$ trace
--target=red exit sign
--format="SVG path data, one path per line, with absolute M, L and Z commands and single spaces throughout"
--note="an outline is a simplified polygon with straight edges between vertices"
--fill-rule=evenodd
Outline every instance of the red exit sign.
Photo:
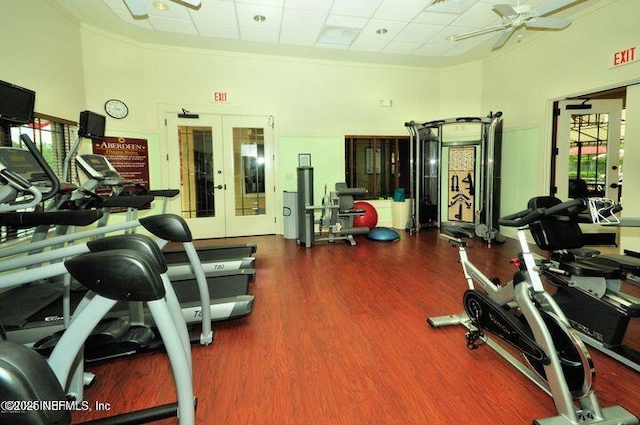
M 218 103 L 225 103 L 229 102 L 229 97 L 227 92 L 214 92 L 213 95 L 213 102 Z
M 612 67 L 615 67 L 627 64 L 638 60 L 637 55 L 637 50 L 635 46 L 629 48 L 621 50 L 614 52 L 613 56 Z

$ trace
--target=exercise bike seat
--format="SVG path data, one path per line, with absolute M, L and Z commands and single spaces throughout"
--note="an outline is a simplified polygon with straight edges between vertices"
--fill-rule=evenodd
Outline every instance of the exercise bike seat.
M 0 400 L 29 401 L 65 402 L 66 397 L 55 375 L 43 357 L 28 347 L 12 342 L 2 340 L 0 344 L 0 384 Z M 12 411 L 7 409 L 2 414 L 4 419 L 9 423 L 20 425 L 62 425 L 71 423 L 70 410 L 62 409 L 28 409 Z

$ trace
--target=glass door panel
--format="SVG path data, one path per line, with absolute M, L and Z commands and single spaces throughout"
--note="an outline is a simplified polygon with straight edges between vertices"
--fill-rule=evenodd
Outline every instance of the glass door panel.
M 169 212 L 180 215 L 187 221 L 194 238 L 213 238 L 226 236 L 224 206 L 224 186 L 222 134 L 221 129 L 221 117 L 203 116 L 197 119 L 180 119 L 174 114 L 167 114 L 168 142 L 167 150 L 169 187 L 180 189 L 180 195 L 169 202 Z
M 560 111 L 557 127 L 557 154 L 555 168 L 555 185 L 557 189 L 555 196 L 562 200 L 585 197 L 607 197 L 615 200 L 619 200 L 619 181 L 621 177 L 621 170 L 620 166 L 621 154 L 620 148 L 622 119 L 622 101 L 618 99 L 610 100 L 587 100 L 559 102 Z
M 182 218 L 210 217 L 215 216 L 215 195 L 213 181 L 213 167 L 212 132 L 210 127 L 200 127 L 178 126 L 180 153 L 180 174 L 181 178 L 180 185 L 182 195 Z
M 264 128 L 252 128 L 234 127 L 233 132 L 233 145 L 235 178 L 235 194 L 234 199 L 236 216 L 259 215 L 265 215 L 265 165 Z
M 275 233 L 275 195 L 273 141 L 273 130 L 268 117 L 230 116 L 224 116 L 223 121 L 226 165 L 225 169 L 229 176 L 233 176 L 231 186 L 227 178 L 228 186 L 225 194 L 226 218 L 227 231 L 235 235 L 255 235 Z

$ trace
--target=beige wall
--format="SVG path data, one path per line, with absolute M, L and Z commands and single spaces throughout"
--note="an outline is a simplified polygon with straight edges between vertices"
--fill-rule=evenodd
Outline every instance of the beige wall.
M 439 70 L 415 68 L 358 64 L 229 53 L 141 44 L 95 28 L 83 27 L 81 31 L 87 94 L 87 109 L 101 111 L 105 100 L 114 97 L 124 100 L 130 106 L 130 116 L 121 121 L 107 119 L 107 133 L 115 135 L 130 132 L 161 138 L 161 143 L 167 143 L 163 121 L 166 112 L 174 113 L 183 108 L 195 113 L 252 114 L 274 115 L 276 124 L 275 162 L 277 203 L 275 211 L 281 210 L 281 191 L 295 189 L 295 169 L 297 165 L 297 153 L 311 153 L 318 187 L 325 183 L 332 187 L 335 182 L 344 179 L 344 135 L 351 134 L 405 135 L 404 122 L 414 117 L 425 120 L 439 115 Z M 166 187 L 168 172 L 151 173 L 153 187 Z M 215 90 L 229 93 L 229 104 L 216 104 L 211 101 Z M 393 106 L 389 108 L 379 106 L 380 99 L 392 100 Z M 161 147 L 150 144 L 150 156 L 156 156 Z M 317 188 L 316 199 L 320 200 L 323 192 Z M 164 160 L 158 167 L 167 166 Z M 318 144 L 318 140 L 331 142 Z
M 35 1 L 3 1 L 0 6 L 0 54 L 2 58 L 0 69 L 0 79 L 37 91 L 35 111 L 72 120 L 77 120 L 79 112 L 85 108 L 85 84 L 83 76 L 81 45 L 77 26 L 65 16 L 45 2 L 37 2 L 38 7 L 34 7 Z
M 190 107 L 196 112 L 210 111 L 250 113 L 256 109 L 275 111 L 278 115 L 279 132 L 283 135 L 328 136 L 361 133 L 404 134 L 403 122 L 411 115 L 432 116 L 437 112 L 439 104 L 439 70 L 367 65 L 242 54 L 138 44 L 94 28 L 83 27 L 82 39 L 88 107 L 99 110 L 106 99 L 119 96 L 131 106 L 131 116 L 120 122 L 109 122 L 111 129 L 125 128 L 139 130 L 158 131 L 158 105 L 163 104 Z M 230 100 L 229 104 L 214 104 L 211 97 L 214 91 L 227 91 Z M 381 98 L 393 100 L 393 108 L 381 108 L 378 103 Z

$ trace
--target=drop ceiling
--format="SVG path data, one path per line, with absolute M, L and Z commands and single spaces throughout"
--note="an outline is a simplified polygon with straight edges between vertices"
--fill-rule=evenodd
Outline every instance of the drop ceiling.
M 202 0 L 200 8 L 169 0 L 161 0 L 168 8 L 164 11 L 154 7 L 153 0 L 142 0 L 149 15 L 143 19 L 134 19 L 122 0 L 50 0 L 82 22 L 144 42 L 280 55 L 412 65 L 444 65 L 479 59 L 491 53 L 491 41 L 499 37 L 499 33 L 491 33 L 460 41 L 446 40 L 449 35 L 464 33 L 500 23 L 500 17 L 491 9 L 495 3 L 542 5 L 554 0 L 422 0 Z M 584 0 L 553 15 L 568 18 L 598 0 Z M 521 28 L 505 47 L 516 43 L 524 37 L 541 32 Z

